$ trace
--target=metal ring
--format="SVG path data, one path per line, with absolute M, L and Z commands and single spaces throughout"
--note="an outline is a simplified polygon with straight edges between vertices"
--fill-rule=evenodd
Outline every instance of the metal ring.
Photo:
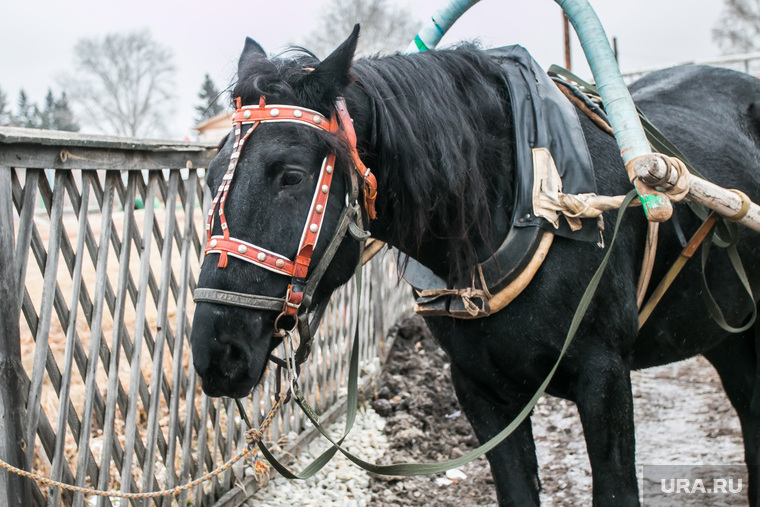
M 276 317 L 274 324 L 274 329 L 276 334 L 294 332 L 296 329 L 298 322 L 298 315 L 287 315 L 284 311 Z M 293 326 L 289 329 L 283 329 L 279 326 L 280 320 L 283 316 L 288 317 L 293 319 Z

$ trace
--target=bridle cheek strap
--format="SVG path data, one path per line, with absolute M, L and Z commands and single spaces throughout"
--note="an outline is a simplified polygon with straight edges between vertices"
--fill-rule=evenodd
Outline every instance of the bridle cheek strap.
M 353 122 L 347 110 L 345 100 L 341 97 L 336 102 L 335 108 L 348 141 L 353 165 L 363 182 L 362 187 L 364 203 L 364 208 L 370 220 L 376 219 L 376 214 L 375 203 L 377 195 L 377 183 L 376 178 L 360 159 L 356 146 L 357 142 L 357 137 L 353 126 Z
M 333 133 L 338 131 L 341 126 L 349 144 L 353 165 L 362 178 L 365 208 L 371 218 L 375 218 L 376 181 L 374 176 L 362 163 L 356 150 L 356 134 L 342 98 L 336 102 L 336 113 L 340 121 L 334 116 L 330 121 L 316 111 L 287 105 L 266 105 L 263 95 L 258 106 L 241 106 L 240 99 L 236 99 L 237 109 L 233 118 L 235 141 L 226 173 L 209 210 L 206 227 L 207 239 L 205 254 L 216 253 L 220 255 L 217 267 L 226 268 L 229 255 L 276 273 L 291 277 L 280 316 L 276 320 L 276 329 L 282 316 L 292 317 L 295 323 L 304 299 L 304 288 L 312 256 L 321 232 L 323 219 L 327 205 L 335 167 L 336 154 L 332 151 L 323 161 L 305 225 L 294 260 L 255 245 L 230 236 L 225 214 L 225 203 L 245 142 L 262 122 L 287 122 L 298 123 Z M 222 235 L 212 235 L 213 222 L 217 208 Z M 235 293 L 229 293 L 222 304 L 233 304 L 244 301 Z M 255 307 L 263 296 L 253 296 L 240 306 Z M 197 300 L 213 301 L 213 293 L 222 291 L 209 289 Z M 352 199 L 356 198 L 357 191 L 354 183 L 356 178 L 352 177 Z M 260 309 L 271 309 L 271 297 Z M 246 133 L 242 135 L 243 125 L 251 125 Z M 362 220 L 359 211 L 357 219 Z M 344 229 L 338 234 L 345 235 Z

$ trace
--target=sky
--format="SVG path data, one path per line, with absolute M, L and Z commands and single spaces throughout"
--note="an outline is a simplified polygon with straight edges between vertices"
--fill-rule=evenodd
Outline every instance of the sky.
M 24 89 L 31 100 L 41 105 L 49 87 L 58 96 L 64 76 L 75 74 L 73 49 L 78 39 L 148 28 L 155 39 L 173 51 L 176 70 L 172 115 L 167 120 L 170 137 L 179 139 L 191 135 L 197 95 L 205 73 L 209 73 L 219 89 L 225 88 L 234 77 L 237 61 L 246 36 L 252 36 L 268 53 L 276 53 L 290 45 L 301 43 L 305 35 L 318 27 L 318 18 L 326 0 L 233 1 L 161 0 L 3 0 L 0 18 L 0 86 L 14 108 L 20 88 Z M 617 37 L 620 67 L 624 73 L 694 61 L 705 61 L 720 55 L 719 48 L 712 42 L 711 31 L 723 9 L 723 0 L 590 0 L 609 37 Z M 479 41 L 485 48 L 519 43 L 527 49 L 543 68 L 555 63 L 564 65 L 564 54 L 561 9 L 551 0 L 482 0 L 462 16 L 438 46 L 444 47 L 462 40 Z M 421 20 L 432 15 L 444 0 L 388 0 L 406 6 Z M 585 78 L 591 78 L 579 45 L 573 33 L 573 71 Z

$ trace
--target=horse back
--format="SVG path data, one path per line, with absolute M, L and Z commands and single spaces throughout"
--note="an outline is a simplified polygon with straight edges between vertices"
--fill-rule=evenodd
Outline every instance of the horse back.
M 645 114 L 685 155 L 698 171 L 717 184 L 730 188 L 739 188 L 756 201 L 760 196 L 760 97 L 760 80 L 747 74 L 717 67 L 691 65 L 667 69 L 649 74 L 629 87 L 635 103 Z

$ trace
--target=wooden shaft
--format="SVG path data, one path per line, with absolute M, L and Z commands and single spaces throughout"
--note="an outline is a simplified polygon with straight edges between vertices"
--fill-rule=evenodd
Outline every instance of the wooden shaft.
M 746 197 L 736 191 L 724 188 L 696 176 L 690 173 L 688 198 L 692 201 L 705 206 L 715 211 L 722 216 L 730 219 L 736 216 L 741 212 L 743 207 L 749 203 L 749 207 L 743 217 L 738 222 L 760 233 L 760 206 L 750 201 Z M 637 164 L 635 168 L 636 174 L 640 180 L 647 184 L 653 185 L 665 180 L 671 184 L 675 184 L 679 177 L 675 170 L 668 174 L 669 168 L 663 161 L 657 163 L 649 164 Z
M 646 322 L 666 292 L 685 265 L 688 260 L 693 256 L 696 250 L 702 243 L 712 229 L 716 221 L 716 215 L 712 213 L 697 231 L 679 256 L 674 262 L 666 274 L 652 294 L 647 302 L 641 310 L 638 319 L 638 329 L 640 330 Z

